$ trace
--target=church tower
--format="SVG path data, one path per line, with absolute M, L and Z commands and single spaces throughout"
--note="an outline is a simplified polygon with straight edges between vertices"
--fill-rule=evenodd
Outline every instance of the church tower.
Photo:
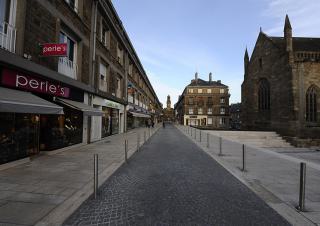
M 167 109 L 171 109 L 171 104 L 170 95 L 168 95 L 167 98 Z

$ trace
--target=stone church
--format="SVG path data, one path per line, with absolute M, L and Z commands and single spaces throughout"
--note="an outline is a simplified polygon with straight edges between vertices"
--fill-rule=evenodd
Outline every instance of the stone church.
M 170 95 L 168 95 L 167 98 L 167 107 L 163 109 L 163 120 L 165 121 L 169 121 L 173 122 L 175 121 L 175 117 L 174 110 L 171 106 L 171 102 Z
M 246 130 L 269 130 L 276 131 L 294 145 L 299 146 L 309 146 L 320 145 L 320 38 L 300 37 L 293 37 L 291 25 L 287 14 L 285 19 L 284 32 L 284 37 L 277 37 L 269 36 L 260 30 L 260 32 L 250 59 L 247 50 L 245 51 L 244 62 L 244 80 L 242 84 L 242 128 Z

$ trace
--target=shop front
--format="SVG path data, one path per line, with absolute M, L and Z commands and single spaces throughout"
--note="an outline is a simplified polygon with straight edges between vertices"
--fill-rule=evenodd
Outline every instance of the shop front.
M 146 110 L 137 106 L 134 106 L 133 104 L 129 104 L 131 105 L 128 105 L 127 118 L 127 127 L 128 129 L 132 129 L 142 127 L 146 127 L 147 123 L 150 118 L 151 121 L 155 120 L 151 118 L 151 117 L 147 112 Z
M 37 75 L 32 75 L 28 73 L 5 68 L 1 69 L 0 104 L 0 119 L 2 123 L 0 125 L 0 164 L 16 160 L 37 154 L 41 151 L 49 151 L 54 150 L 83 142 L 83 132 L 86 127 L 83 120 L 90 115 L 102 115 L 102 112 L 97 111 L 89 106 L 82 103 L 84 99 L 84 92 L 78 89 L 75 89 L 58 82 L 45 79 Z
M 93 104 L 95 108 L 100 110 L 103 112 L 102 117 L 93 117 L 92 122 L 91 142 L 92 141 L 96 141 L 108 136 L 116 134 L 123 133 L 124 129 L 124 105 L 121 104 L 113 101 L 102 98 L 96 95 L 93 99 Z

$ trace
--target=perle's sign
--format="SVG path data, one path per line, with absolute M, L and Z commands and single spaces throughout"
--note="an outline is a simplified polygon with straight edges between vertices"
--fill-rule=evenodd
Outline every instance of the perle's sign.
M 54 56 L 61 56 L 59 57 L 67 56 L 67 43 L 43 43 L 45 44 L 40 44 L 41 48 L 41 56 L 45 57 Z
M 8 86 L 17 88 L 34 92 L 49 94 L 51 95 L 64 97 L 68 98 L 70 95 L 70 90 L 68 87 L 64 87 L 59 84 L 54 83 L 27 75 L 11 70 L 7 69 L 3 69 L 2 72 L 2 84 Z

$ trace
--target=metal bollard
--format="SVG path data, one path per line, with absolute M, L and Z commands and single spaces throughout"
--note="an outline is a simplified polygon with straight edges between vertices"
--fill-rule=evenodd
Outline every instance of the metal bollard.
M 191 138 L 192 136 L 192 129 L 190 129 L 191 133 Z
M 202 137 L 201 136 L 202 134 L 200 129 L 200 139 L 199 137 L 200 141 L 201 144 L 202 141 Z
M 244 143 L 242 146 L 242 155 L 243 153 L 242 158 L 243 162 L 242 171 L 245 172 L 246 170 L 246 151 Z
M 140 145 L 140 135 L 141 134 L 137 133 L 137 151 L 139 151 Z
M 98 154 L 94 154 L 94 199 L 98 198 L 97 197 L 98 189 Z
M 209 148 L 209 133 L 207 133 L 207 148 Z
M 197 129 L 195 127 L 195 136 L 194 137 L 196 141 L 197 133 Z
M 150 138 L 151 134 L 151 129 L 149 127 L 148 132 L 148 140 Z
M 223 138 L 219 137 L 219 156 L 222 156 L 222 139 Z
M 128 149 L 128 140 L 125 140 L 125 160 L 126 164 L 128 161 L 127 157 Z
M 144 131 L 144 144 L 146 141 L 146 131 Z
M 305 193 L 306 177 L 306 163 L 302 162 L 300 164 L 300 182 L 299 199 L 299 203 L 298 210 L 303 211 L 305 211 Z

